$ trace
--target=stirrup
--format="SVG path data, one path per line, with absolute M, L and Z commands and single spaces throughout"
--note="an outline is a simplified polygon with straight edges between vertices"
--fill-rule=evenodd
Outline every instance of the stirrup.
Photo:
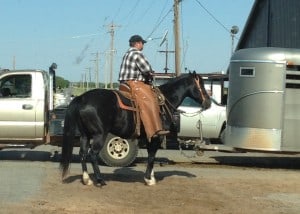
M 154 136 L 157 135 L 161 135 L 159 136 L 163 135 L 166 135 L 170 133 L 170 131 L 166 130 L 160 130 L 156 132 Z

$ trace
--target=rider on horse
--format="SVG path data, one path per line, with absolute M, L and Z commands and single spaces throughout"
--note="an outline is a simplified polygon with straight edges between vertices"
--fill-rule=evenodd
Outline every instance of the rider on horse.
M 145 57 L 142 52 L 145 41 L 141 36 L 137 35 L 133 35 L 129 40 L 129 45 L 130 47 L 123 57 L 120 69 L 119 80 L 121 84 L 126 84 L 130 87 L 132 96 L 136 101 L 140 113 L 140 117 L 144 126 L 147 137 L 150 143 L 152 137 L 155 137 L 161 135 L 165 135 L 170 132 L 163 129 L 162 121 L 160 117 L 160 110 L 158 101 L 155 93 L 151 84 L 152 76 L 154 72 L 151 67 L 151 66 Z

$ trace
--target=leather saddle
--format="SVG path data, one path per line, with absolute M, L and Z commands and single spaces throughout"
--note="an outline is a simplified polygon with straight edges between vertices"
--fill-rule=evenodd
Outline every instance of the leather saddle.
M 133 97 L 131 93 L 131 89 L 128 85 L 124 83 L 120 83 L 119 90 L 115 90 L 113 91 L 115 94 L 117 98 L 118 104 L 120 108 L 126 110 L 133 111 L 134 115 L 135 131 L 133 135 L 134 136 L 139 136 L 140 134 L 141 122 L 139 110 L 137 103 L 136 105 L 136 101 Z M 124 98 L 125 98 L 130 102 L 124 103 L 124 102 Z
M 134 112 L 134 117 L 135 127 L 136 125 L 134 136 L 139 136 L 140 134 L 141 123 L 140 114 L 140 110 L 136 102 L 135 97 L 134 99 L 131 92 L 131 88 L 125 83 L 120 83 L 119 90 L 115 90 L 113 91 L 116 95 L 119 106 L 122 109 L 132 111 Z M 172 114 L 170 110 L 166 104 L 166 100 L 164 96 L 161 92 L 158 87 L 154 87 L 153 89 L 157 97 L 159 105 L 160 105 L 162 119 L 165 120 L 167 119 L 165 118 L 167 114 L 172 118 L 173 118 Z M 124 96 L 128 101 L 129 99 L 129 104 L 128 102 L 124 103 Z

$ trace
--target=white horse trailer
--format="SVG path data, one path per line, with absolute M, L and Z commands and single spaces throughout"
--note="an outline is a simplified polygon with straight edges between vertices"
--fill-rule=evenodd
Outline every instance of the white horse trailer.
M 272 48 L 267 47 L 263 48 L 242 49 L 233 54 L 231 59 L 229 71 L 229 84 L 227 106 L 227 125 L 223 137 L 223 141 L 225 145 L 237 149 L 245 150 L 264 151 L 287 153 L 300 153 L 300 49 Z

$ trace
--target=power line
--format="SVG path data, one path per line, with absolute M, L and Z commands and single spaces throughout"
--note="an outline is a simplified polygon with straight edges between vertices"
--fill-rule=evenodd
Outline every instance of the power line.
M 229 34 L 230 32 L 230 30 L 223 24 L 209 11 L 199 0 L 194 0 L 211 16 L 219 25 L 221 25 Z
M 124 0 L 123 0 L 117 10 L 115 14 L 116 15 L 114 15 L 112 20 L 116 20 L 116 18 L 120 13 L 120 11 L 123 6 Z
M 166 0 L 164 5 L 161 10 L 160 15 L 159 15 L 155 24 L 156 26 L 159 22 L 159 21 L 161 18 L 163 14 L 163 13 L 165 10 L 168 4 L 168 0 Z
M 154 26 L 153 30 L 151 32 L 146 38 L 150 38 L 152 35 L 156 30 L 159 26 L 165 19 L 169 14 L 170 12 L 171 14 L 172 10 L 171 8 L 166 14 L 160 21 L 156 26 Z
M 127 29 L 127 28 L 133 20 L 131 17 L 133 17 L 135 14 L 137 10 L 136 8 L 137 8 L 140 2 L 140 0 L 137 0 L 134 4 L 134 5 L 130 7 L 131 9 L 126 15 L 121 18 L 121 21 L 124 23 L 126 23 L 122 25 L 123 29 L 122 27 L 122 31 L 126 31 Z M 129 21 L 126 21 L 127 20 Z
M 149 13 L 148 12 L 154 5 L 152 1 L 149 1 L 149 4 L 147 8 L 142 12 L 141 11 L 141 15 L 137 18 L 137 22 L 138 20 L 139 22 L 143 20 L 142 19 L 146 16 L 144 15 Z
M 131 23 L 129 22 L 133 20 L 129 18 L 132 17 L 136 10 L 136 9 L 140 2 L 140 0 L 137 0 L 132 8 L 125 17 L 122 18 L 123 21 L 127 19 L 129 19 L 129 21 L 127 25 L 126 26 L 130 24 Z

